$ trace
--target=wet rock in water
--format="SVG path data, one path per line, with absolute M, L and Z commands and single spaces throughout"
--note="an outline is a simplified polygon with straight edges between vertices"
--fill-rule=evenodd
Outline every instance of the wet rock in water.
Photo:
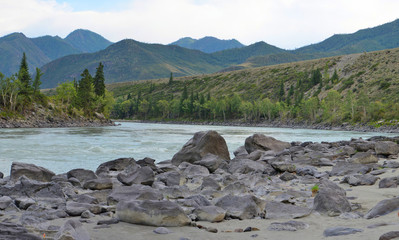
M 102 175 L 107 176 L 110 172 L 115 171 L 122 171 L 127 167 L 132 164 L 135 164 L 135 160 L 132 158 L 121 158 L 117 159 L 100 164 L 96 170 L 95 174 L 99 176 Z
M 399 197 L 396 198 L 388 199 L 386 199 L 381 201 L 375 206 L 371 209 L 369 211 L 364 217 L 364 218 L 369 219 L 374 218 L 388 214 L 399 209 Z
M 32 180 L 34 180 L 44 182 L 50 182 L 53 176 L 55 176 L 55 173 L 45 168 L 32 164 L 17 162 L 13 162 L 11 166 L 10 177 L 11 181 L 16 181 L 23 175 Z
M 142 201 L 127 201 L 129 202 L 122 201 L 118 203 L 116 212 L 119 219 L 122 221 L 135 224 L 141 224 L 143 225 L 171 227 L 176 226 L 182 226 L 190 224 L 191 221 L 184 212 L 182 208 L 178 205 L 176 203 L 164 200 L 159 201 L 153 200 L 144 200 Z
M 364 164 L 377 163 L 379 159 L 376 156 L 369 152 L 359 152 L 352 156 L 351 161 L 351 162 L 355 163 Z
M 82 183 L 83 183 L 89 180 L 96 179 L 97 177 L 97 176 L 93 171 L 85 169 L 75 169 L 68 171 L 67 174 L 68 179 L 73 177 L 77 179 Z
M 265 207 L 265 202 L 255 197 L 256 196 L 249 195 L 239 196 L 229 194 L 225 196 L 218 199 L 215 205 L 227 211 L 226 214 L 227 217 L 242 219 L 251 219 L 260 215 L 263 211 Z
M 111 179 L 109 178 L 96 178 L 98 179 L 94 179 L 86 181 L 83 185 L 83 188 L 93 190 L 97 190 L 112 189 L 113 185 L 113 183 Z
M 204 131 L 195 133 L 193 137 L 185 144 L 179 152 L 174 155 L 171 162 L 176 166 L 179 166 L 182 162 L 186 162 L 193 163 L 199 161 L 209 153 L 218 156 L 226 161 L 230 161 L 230 156 L 227 145 L 224 138 L 215 131 Z
M 226 213 L 226 210 L 216 206 L 202 206 L 195 209 L 193 213 L 197 215 L 197 220 L 202 221 L 214 222 L 218 222 L 222 221 L 225 217 Z
M 272 150 L 276 152 L 279 152 L 291 146 L 290 143 L 277 140 L 275 138 L 261 134 L 254 134 L 246 139 L 245 142 L 245 148 L 249 154 L 256 150 L 260 150 L 265 151 Z
M 370 174 L 366 174 L 364 175 L 355 175 L 345 176 L 343 180 L 342 179 L 342 183 L 347 183 L 352 186 L 367 185 L 374 185 L 375 183 L 379 178 Z
M 305 217 L 311 214 L 311 209 L 304 207 L 278 202 L 272 201 L 266 203 L 266 214 L 265 218 L 268 219 L 292 219 Z
M 398 185 L 399 178 L 397 177 L 386 177 L 388 178 L 384 178 L 380 180 L 379 184 L 379 188 L 396 188 Z
M 150 167 L 146 166 L 144 167 L 138 167 L 122 173 L 118 174 L 117 179 L 124 184 L 129 186 L 133 184 L 138 184 L 147 185 L 151 186 L 153 184 L 155 175 L 153 171 Z
M 0 179 L 3 179 L 4 175 L 1 171 L 0 174 Z
M 384 233 L 384 234 L 380 236 L 379 240 L 388 240 L 395 239 L 399 238 L 399 231 L 392 231 L 390 232 Z
M 82 223 L 77 220 L 71 220 L 73 219 L 66 221 L 65 223 L 59 230 L 55 236 L 54 239 L 64 239 L 85 240 L 89 240 L 91 239 L 89 234 L 83 227 Z
M 309 225 L 303 222 L 295 221 L 289 221 L 287 222 L 277 222 L 271 223 L 269 227 L 268 226 L 268 230 L 273 231 L 296 231 L 305 229 L 309 227 Z
M 17 224 L 14 223 L 0 222 L 0 239 L 13 239 L 18 240 L 16 239 L 36 240 L 41 240 L 42 238 L 33 234 L 29 233 L 27 229 L 24 226 Z
M 321 179 L 320 181 L 319 190 L 317 194 L 314 199 L 313 209 L 321 213 L 325 213 L 331 215 L 339 215 L 342 213 L 351 211 L 351 206 L 346 196 L 345 190 L 329 180 Z
M 399 153 L 399 146 L 397 143 L 390 141 L 380 141 L 375 143 L 375 150 L 376 154 L 385 155 L 395 155 Z
M 155 229 L 154 228 L 153 232 L 159 234 L 168 234 L 173 232 L 168 229 L 164 227 L 159 227 Z
M 363 232 L 363 229 L 354 228 L 344 227 L 333 227 L 324 230 L 323 234 L 325 237 L 338 236 L 353 234 L 360 232 Z
M 123 186 L 113 189 L 112 193 L 107 197 L 108 204 L 113 205 L 120 201 L 139 200 L 159 200 L 163 199 L 163 194 L 159 191 L 148 186 L 142 185 L 135 185 L 137 184 L 130 186 Z
M 330 176 L 341 176 L 350 175 L 361 174 L 365 174 L 371 171 L 372 170 L 372 166 L 368 164 L 353 163 L 349 163 L 341 161 L 342 162 L 338 162 L 335 166 L 334 165 L 330 173 Z

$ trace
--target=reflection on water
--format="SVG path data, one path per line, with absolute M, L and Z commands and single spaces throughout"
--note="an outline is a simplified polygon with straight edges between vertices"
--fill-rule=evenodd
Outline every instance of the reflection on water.
M 137 160 L 148 157 L 161 161 L 169 159 L 198 131 L 214 130 L 219 132 L 225 139 L 231 153 L 237 148 L 244 144 L 246 138 L 255 133 L 262 133 L 276 138 L 283 141 L 315 141 L 313 142 L 347 140 L 361 137 L 366 138 L 382 134 L 380 133 L 343 132 L 335 131 L 271 128 L 237 127 L 182 125 L 158 124 L 147 124 L 128 122 L 123 122 L 120 126 L 85 128 L 61 128 L 39 129 L 0 129 L 0 171 L 7 174 L 13 161 L 17 161 L 31 163 L 45 167 L 57 173 L 62 173 L 74 168 L 84 168 L 94 170 L 103 162 L 122 157 L 132 157 Z M 393 136 L 395 134 L 383 134 Z

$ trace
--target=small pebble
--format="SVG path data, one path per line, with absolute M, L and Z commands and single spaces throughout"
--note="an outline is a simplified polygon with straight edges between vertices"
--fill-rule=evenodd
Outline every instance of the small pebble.
M 234 232 L 243 232 L 243 229 L 235 229 Z
M 154 228 L 153 232 L 159 234 L 168 234 L 172 232 L 168 229 L 164 227 L 159 227 L 155 229 Z
M 217 233 L 219 231 L 217 229 L 212 227 L 208 227 L 206 230 L 206 231 L 214 233 Z

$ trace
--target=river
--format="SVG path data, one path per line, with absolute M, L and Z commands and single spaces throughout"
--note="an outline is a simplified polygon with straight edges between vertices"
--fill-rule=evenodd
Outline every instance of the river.
M 137 160 L 148 157 L 161 161 L 171 159 L 176 152 L 198 131 L 214 130 L 218 132 L 225 138 L 231 155 L 235 149 L 244 144 L 246 138 L 255 133 L 262 133 L 283 141 L 310 141 L 314 142 L 348 140 L 361 137 L 366 138 L 379 135 L 394 136 L 398 134 L 337 131 L 300 129 L 245 127 L 192 125 L 157 124 L 127 122 L 121 122 L 119 126 L 83 128 L 36 128 L 14 129 L 0 129 L 0 171 L 7 176 L 13 161 L 30 163 L 47 168 L 57 173 L 63 173 L 75 168 L 83 168 L 95 171 L 100 163 L 122 157 L 132 157 Z

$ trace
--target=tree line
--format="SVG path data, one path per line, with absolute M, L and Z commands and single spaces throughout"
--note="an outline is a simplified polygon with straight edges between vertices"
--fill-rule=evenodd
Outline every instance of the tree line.
M 344 97 L 341 93 L 345 88 L 338 90 L 332 88 L 339 80 L 336 70 L 331 77 L 326 73 L 321 73 L 320 69 L 316 69 L 306 78 L 298 78 L 297 82 L 288 87 L 281 81 L 276 92 L 275 98 L 262 97 L 255 99 L 245 98 L 237 93 L 219 96 L 213 96 L 208 92 L 195 92 L 188 89 L 189 84 L 185 84 L 183 90 L 180 95 L 172 94 L 151 94 L 157 89 L 162 89 L 177 83 L 173 80 L 172 75 L 167 84 L 147 83 L 148 87 L 140 90 L 135 94 L 128 94 L 126 98 L 118 98 L 112 112 L 113 118 L 126 119 L 180 120 L 203 121 L 221 121 L 242 120 L 246 122 L 272 122 L 277 121 L 281 122 L 292 121 L 310 124 L 320 123 L 341 124 L 345 122 L 350 123 L 368 123 L 383 120 L 399 119 L 399 103 L 392 101 L 372 101 L 364 90 L 359 90 L 355 92 L 348 88 Z M 320 93 L 322 88 L 326 91 L 321 98 Z

